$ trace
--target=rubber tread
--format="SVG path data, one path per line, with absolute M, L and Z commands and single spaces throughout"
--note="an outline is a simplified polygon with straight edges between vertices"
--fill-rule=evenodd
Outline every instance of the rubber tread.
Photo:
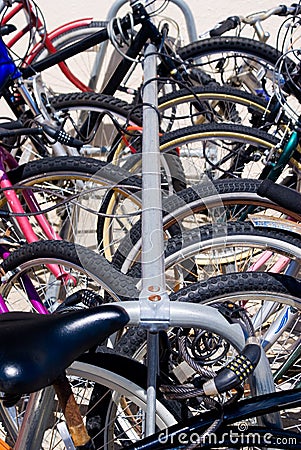
M 178 193 L 163 200 L 163 217 L 167 216 L 170 212 L 174 211 L 183 204 L 192 206 L 187 208 L 189 214 L 197 211 L 206 209 L 207 201 L 204 199 L 208 199 L 212 196 L 220 196 L 222 201 L 225 195 L 239 193 L 254 194 L 254 199 L 266 206 L 270 205 L 275 209 L 279 209 L 276 204 L 267 201 L 257 195 L 257 191 L 261 183 L 259 180 L 245 179 L 225 179 L 209 183 L 202 183 L 186 189 Z M 121 268 L 125 258 L 124 255 L 128 255 L 132 247 L 137 243 L 141 236 L 141 221 L 139 220 L 131 229 L 122 241 L 116 251 L 112 262 L 115 267 Z M 165 224 L 165 228 L 168 228 L 168 224 Z M 176 215 L 173 219 L 177 220 Z
M 124 101 L 112 96 L 91 92 L 78 92 L 80 93 L 60 94 L 51 99 L 51 104 L 55 109 L 60 110 L 77 106 L 89 106 L 107 110 L 120 115 L 126 118 L 129 117 L 136 125 L 141 126 L 142 124 L 142 110 L 139 108 L 135 108 L 134 114 L 133 111 L 134 107 Z
M 293 277 L 281 274 L 266 272 L 241 272 L 213 277 L 205 281 L 192 284 L 189 288 L 185 287 L 176 293 L 171 295 L 171 299 L 185 302 L 202 303 L 212 301 L 218 297 L 221 301 L 224 295 L 235 294 L 250 292 L 262 292 L 279 294 L 283 294 L 295 297 L 299 302 L 301 298 L 301 282 Z
M 205 225 L 198 228 L 192 229 L 179 235 L 175 235 L 166 241 L 165 246 L 165 259 L 176 253 L 180 252 L 179 258 L 185 259 L 185 255 L 190 246 L 200 243 L 204 244 L 207 241 L 215 240 L 213 238 L 221 237 L 225 240 L 222 242 L 226 245 L 227 241 L 227 237 L 245 235 L 244 242 L 246 246 L 254 240 L 254 235 L 265 239 L 266 250 L 273 250 L 269 240 L 271 239 L 279 241 L 288 245 L 296 247 L 296 254 L 300 253 L 301 245 L 301 236 L 292 232 L 275 229 L 254 226 L 251 222 L 246 222 L 234 221 L 236 222 L 218 223 Z M 141 276 L 141 264 L 137 263 L 132 267 L 128 273 L 128 275 L 138 278 Z M 251 240 L 247 239 L 251 236 Z
M 237 53 L 242 52 L 249 53 L 274 65 L 282 54 L 282 53 L 268 44 L 257 41 L 249 38 L 243 37 L 219 36 L 221 37 L 212 37 L 209 39 L 205 39 L 196 41 L 178 49 L 178 52 L 182 59 L 187 60 L 212 53 L 216 53 L 224 51 L 232 51 Z
M 263 98 L 242 90 L 236 89 L 226 85 L 222 86 L 213 83 L 208 86 L 203 87 L 201 86 L 193 86 L 193 94 L 197 96 L 200 95 L 217 95 L 233 96 L 235 100 L 241 100 L 243 104 L 247 103 L 258 104 L 259 108 L 264 108 L 268 107 L 267 101 Z M 177 103 L 183 96 L 183 101 L 187 101 L 187 95 L 192 95 L 191 89 L 184 89 L 172 92 L 163 96 L 158 98 L 159 108 L 162 108 L 164 112 L 164 109 L 160 106 L 173 101 Z M 225 101 L 229 101 L 232 99 L 226 98 Z
M 161 137 L 160 142 L 160 146 L 166 145 L 168 148 L 168 142 L 177 139 L 185 138 L 191 136 L 195 135 L 199 135 L 198 139 L 203 134 L 208 133 L 212 133 L 213 137 L 217 132 L 226 133 L 230 133 L 234 136 L 238 134 L 244 135 L 246 139 L 250 136 L 263 140 L 271 144 L 276 145 L 279 141 L 278 139 L 262 130 L 249 127 L 237 124 L 209 123 L 210 124 L 205 124 L 190 126 L 173 131 L 167 133 Z
M 96 176 L 114 184 L 122 183 L 133 190 L 141 190 L 141 178 L 131 174 L 122 168 L 92 158 L 84 157 L 63 157 L 51 157 L 38 160 L 33 160 L 26 164 L 18 166 L 17 168 L 8 172 L 9 179 L 13 184 L 21 182 L 31 177 L 45 175 L 57 172 L 67 172 L 77 171 L 92 176 L 90 177 Z
M 112 266 L 105 258 L 86 248 L 77 244 L 64 241 L 42 241 L 24 245 L 17 250 L 11 253 L 9 257 L 1 263 L 1 269 L 5 272 L 13 271 L 21 265 L 29 261 L 33 261 L 39 258 L 53 258 L 71 262 L 90 273 L 94 274 L 100 281 L 100 284 L 111 291 L 117 300 L 130 300 L 137 299 L 139 295 L 135 285 L 134 279 L 132 280 L 128 276 L 121 273 L 112 267 Z
M 226 224 L 218 223 L 212 225 L 210 224 L 185 232 L 178 236 L 174 236 L 168 240 L 165 249 L 165 256 L 167 257 L 172 254 L 181 250 L 185 251 L 185 247 L 192 245 L 196 242 L 202 242 L 213 239 L 221 236 L 225 238 L 225 245 L 227 241 L 227 236 L 232 236 L 244 234 L 246 237 L 245 243 L 248 244 L 247 236 L 261 236 L 267 238 L 267 249 L 269 246 L 268 239 L 274 239 L 285 242 L 296 247 L 297 249 L 301 249 L 301 237 L 297 234 L 281 230 L 255 226 L 250 222 L 244 222 L 237 221 L 233 222 L 227 222 Z

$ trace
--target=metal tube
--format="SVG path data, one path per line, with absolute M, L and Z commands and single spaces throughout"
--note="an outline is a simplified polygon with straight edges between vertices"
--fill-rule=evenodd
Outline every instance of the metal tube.
M 190 43 L 198 40 L 198 36 L 194 19 L 192 12 L 187 3 L 182 0 L 169 0 L 173 3 L 178 7 L 179 7 L 185 19 L 186 27 Z M 109 41 L 107 40 L 101 44 L 100 48 L 96 56 L 91 72 L 90 77 L 89 86 L 92 90 L 96 89 L 97 84 L 104 61 Z M 115 0 L 109 11 L 107 15 L 106 21 L 110 21 L 112 18 L 116 17 L 118 12 L 122 6 L 126 4 L 128 0 Z
M 144 71 L 143 108 L 142 171 L 142 233 L 143 237 L 142 244 L 142 290 L 139 297 L 140 301 L 141 322 L 148 330 L 147 350 L 148 358 L 148 376 L 146 422 L 146 435 L 149 436 L 155 432 L 156 405 L 156 380 L 158 372 L 158 359 L 159 349 L 158 332 L 160 328 L 168 326 L 169 314 L 169 299 L 165 292 L 164 248 L 163 237 L 162 203 L 161 184 L 159 138 L 159 119 L 157 111 L 158 98 L 157 85 L 156 55 L 157 49 L 153 44 L 149 44 L 145 50 Z
M 14 450 L 22 450 L 26 449 L 31 450 L 35 450 L 40 448 L 47 422 L 49 421 L 49 417 L 52 413 L 51 403 L 54 402 L 54 391 L 52 386 L 51 386 L 30 395 L 24 418 L 22 424 L 17 440 L 14 447 Z

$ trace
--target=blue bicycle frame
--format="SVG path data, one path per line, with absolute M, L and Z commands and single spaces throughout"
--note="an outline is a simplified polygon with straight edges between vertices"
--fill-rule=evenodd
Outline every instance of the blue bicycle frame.
M 0 37 L 0 90 L 7 82 L 10 79 L 14 80 L 20 77 L 21 77 L 21 73 L 16 66 L 9 54 L 6 46 L 2 39 Z

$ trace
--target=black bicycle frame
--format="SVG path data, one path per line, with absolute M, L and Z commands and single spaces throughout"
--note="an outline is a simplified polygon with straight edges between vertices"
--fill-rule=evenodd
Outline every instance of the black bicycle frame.
M 227 444 L 227 440 L 233 431 L 231 425 L 235 423 L 277 412 L 286 409 L 296 408 L 301 406 L 301 388 L 292 390 L 284 391 L 248 398 L 229 406 L 225 406 L 222 417 L 222 424 L 216 432 L 216 438 L 222 440 L 224 448 Z M 201 437 L 204 433 L 214 421 L 220 418 L 221 412 L 210 411 L 201 413 L 197 416 L 188 419 L 184 422 L 175 425 L 167 429 L 145 438 L 134 444 L 126 447 L 127 450 L 136 450 L 181 449 L 187 448 L 188 444 L 194 443 L 190 439 L 191 435 L 195 441 L 197 436 Z M 264 426 L 248 428 L 245 433 L 238 429 L 237 431 L 240 435 L 240 439 L 245 439 L 245 442 L 239 441 L 240 445 L 247 445 L 251 442 L 246 442 L 250 437 L 250 433 L 257 433 L 262 440 L 261 445 L 264 438 L 268 433 L 271 442 L 265 443 L 264 447 L 270 447 L 290 449 L 301 449 L 301 434 L 275 428 L 272 423 L 264 423 Z M 204 441 L 201 448 L 207 448 L 218 447 L 211 442 Z M 277 444 L 277 439 L 281 439 L 281 445 Z M 233 448 L 233 442 L 230 442 Z
M 24 78 L 28 78 L 36 73 L 41 72 L 73 56 L 109 39 L 107 29 L 103 29 L 63 49 L 58 51 L 39 62 L 33 64 L 29 67 L 21 69 Z M 156 45 L 160 44 L 162 37 L 157 27 L 151 22 L 150 17 L 141 3 L 133 5 L 133 11 L 134 25 L 141 24 L 141 28 L 134 38 L 126 53 L 129 58 L 136 59 L 148 40 L 149 39 Z M 134 62 L 124 57 L 113 73 L 102 92 L 103 94 L 114 95 L 126 75 Z M 120 20 L 122 30 L 125 34 L 131 28 L 132 24 L 128 16 Z M 114 30 L 118 35 L 119 29 L 115 23 Z M 169 63 L 173 66 L 169 69 L 174 69 L 174 65 L 169 59 Z

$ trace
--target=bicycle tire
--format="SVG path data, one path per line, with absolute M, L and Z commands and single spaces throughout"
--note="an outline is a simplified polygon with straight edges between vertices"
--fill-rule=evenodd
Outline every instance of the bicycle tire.
M 192 67 L 200 67 L 209 76 L 205 83 L 211 82 L 212 78 L 222 84 L 231 84 L 236 87 L 244 88 L 256 94 L 263 95 L 268 94 L 267 90 L 267 86 L 260 82 L 258 87 L 255 83 L 255 92 L 253 85 L 249 83 L 244 77 L 240 78 L 238 73 L 236 73 L 236 67 L 243 64 L 238 62 L 239 57 L 242 56 L 245 64 L 249 59 L 249 66 L 252 72 L 252 64 L 254 67 L 254 62 L 259 62 L 259 66 L 264 68 L 266 72 L 264 79 L 268 78 L 272 79 L 272 71 L 282 53 L 270 45 L 256 40 L 244 37 L 222 36 L 196 41 L 178 49 L 179 54 L 186 62 L 192 61 Z M 227 64 L 232 56 L 234 61 L 233 67 L 228 67 L 229 73 L 227 75 Z M 206 61 L 206 57 L 210 58 L 213 54 L 214 58 L 213 61 Z M 287 57 L 288 63 L 294 66 L 293 62 Z M 220 57 L 216 56 L 220 53 Z
M 279 145 L 284 145 L 279 143 L 279 139 L 262 130 L 238 124 L 220 123 L 207 123 L 200 125 L 190 126 L 166 133 L 160 139 L 160 153 L 175 151 L 180 156 L 180 160 L 184 169 L 184 178 L 188 186 L 198 183 L 202 178 L 204 174 L 213 179 L 224 177 L 259 178 L 267 170 L 264 161 L 265 152 L 269 155 L 272 150 L 276 159 Z M 123 165 L 128 171 L 137 170 L 141 163 L 141 156 L 140 151 L 128 156 L 127 160 Z M 140 138 L 136 146 L 139 150 Z M 135 142 L 130 143 L 135 146 Z
M 265 151 L 270 152 L 279 142 L 277 138 L 260 130 L 241 125 L 220 123 L 211 123 L 183 128 L 163 135 L 160 140 L 160 149 L 162 153 L 168 152 L 167 163 L 170 167 L 170 161 L 178 162 L 178 156 L 172 156 L 172 151 L 180 155 L 180 162 L 184 169 L 184 175 L 181 173 L 180 186 L 184 181 L 188 187 L 196 184 L 206 177 L 214 177 L 218 178 L 218 174 L 224 177 L 230 174 L 247 178 L 250 170 L 252 178 L 256 178 L 260 176 L 265 166 L 262 165 L 261 160 Z M 141 172 L 141 155 L 136 153 L 128 156 L 127 161 L 121 166 L 130 171 Z M 210 163 L 207 172 L 203 156 L 212 146 L 219 156 L 216 163 Z M 100 222 L 100 232 L 98 232 L 98 243 L 104 239 L 102 233 L 104 223 Z M 101 214 L 109 210 L 107 201 L 100 209 Z M 111 210 L 116 207 L 115 199 L 112 199 Z M 175 185 L 174 175 L 171 182 Z M 116 245 L 111 253 L 115 253 Z M 114 227 L 114 223 L 107 225 Z M 259 159 L 258 154 L 262 155 Z
M 85 52 L 82 52 L 74 57 L 69 59 L 65 63 L 76 80 L 72 80 L 64 75 L 62 73 L 58 66 L 53 67 L 43 71 L 43 79 L 50 88 L 56 93 L 69 92 L 73 92 L 75 88 L 82 91 L 91 91 L 89 84 L 91 70 L 93 66 L 94 59 L 101 45 L 101 43 Z M 73 29 L 66 30 L 61 33 L 56 35 L 51 41 L 56 50 L 61 50 L 66 47 L 73 44 L 82 39 L 106 27 L 107 25 L 107 21 L 99 21 L 91 20 L 89 23 L 79 26 L 76 22 Z M 33 64 L 45 58 L 50 54 L 48 50 L 40 45 L 33 54 L 29 56 L 28 61 L 29 64 Z M 93 59 L 90 58 L 93 53 Z M 85 54 L 87 56 L 83 59 Z
M 96 222 L 99 203 L 107 190 L 117 189 L 129 203 L 135 204 L 140 200 L 141 180 L 117 167 L 92 158 L 80 157 L 55 157 L 32 161 L 7 172 L 8 177 L 17 193 L 20 201 L 24 206 L 25 213 L 29 214 L 29 219 L 31 224 L 39 237 L 43 239 L 57 238 L 54 231 L 66 239 L 87 244 L 91 247 L 97 248 L 96 235 Z M 49 223 L 53 225 L 53 231 L 45 231 L 45 228 L 41 228 L 39 220 L 43 221 L 43 217 L 47 217 Z M 36 207 L 28 209 L 28 200 L 26 196 L 33 193 Z M 24 240 L 24 235 L 17 233 L 16 245 L 20 239 Z M 30 215 L 30 211 L 37 212 L 45 211 L 42 217 L 38 214 Z M 6 198 L 2 195 L 1 202 L 3 209 L 6 204 Z M 10 213 L 10 221 L 16 222 L 17 217 Z M 3 227 L 7 226 L 4 220 Z
M 184 232 L 169 239 L 165 244 L 165 271 L 170 270 L 176 272 L 174 281 L 171 275 L 166 274 L 168 291 L 172 292 L 191 283 L 202 281 L 222 273 L 248 271 L 259 258 L 260 252 L 270 251 L 274 254 L 260 265 L 261 270 L 270 271 L 280 256 L 286 256 L 289 260 L 279 270 L 283 273 L 291 261 L 295 261 L 295 276 L 299 270 L 298 266 L 301 259 L 301 240 L 299 235 L 290 230 L 272 228 L 272 221 L 269 227 L 254 225 L 252 221 L 242 222 L 233 222 L 210 224 Z M 136 263 L 128 273 L 139 278 L 141 271 L 141 265 Z M 197 270 L 194 269 L 197 264 Z
M 134 280 L 114 269 L 104 257 L 83 246 L 62 240 L 46 240 L 23 245 L 18 249 L 14 251 L 2 262 L 4 271 L 8 270 L 8 279 L 12 276 L 15 280 L 14 285 L 7 280 L 1 286 L 4 300 L 10 310 L 29 310 L 34 310 L 35 302 L 31 302 L 33 297 L 47 309 L 52 311 L 70 295 L 82 289 L 92 289 L 103 298 L 105 293 L 115 300 L 138 298 L 138 292 Z M 58 275 L 53 275 L 49 265 L 51 261 L 60 268 Z M 22 278 L 25 273 L 31 284 L 29 291 Z M 30 290 L 34 290 L 35 294 L 29 295 Z M 11 273 L 9 267 L 14 268 Z M 19 275 L 15 271 L 16 267 Z
M 185 230 L 204 225 L 209 221 L 214 223 L 223 222 L 227 220 L 243 220 L 247 218 L 249 213 L 257 213 L 271 215 L 278 217 L 282 215 L 285 217 L 289 216 L 298 221 L 299 216 L 282 207 L 268 200 L 257 195 L 257 191 L 262 181 L 250 179 L 225 179 L 216 181 L 206 180 L 202 183 L 193 186 L 163 200 L 163 227 L 169 237 L 173 231 L 172 227 L 176 224 L 176 234 L 181 230 Z M 123 272 L 127 272 L 134 261 L 139 258 L 140 247 L 141 243 L 141 221 L 139 220 L 133 226 L 120 243 L 114 254 L 112 262 L 117 268 Z
M 114 97 L 101 94 L 89 93 L 77 93 L 73 94 L 62 94 L 52 99 L 52 105 L 54 109 L 64 115 L 77 110 L 81 112 L 86 110 L 91 112 L 91 114 L 108 112 L 113 115 L 115 119 L 120 119 L 121 125 L 133 125 L 138 127 L 142 127 L 142 111 L 125 102 Z M 185 187 L 185 179 L 183 174 L 183 170 L 179 158 L 172 158 L 166 155 L 167 162 L 163 161 L 162 165 L 165 171 L 171 171 L 166 175 L 170 181 L 172 188 L 177 191 Z M 92 143 L 96 140 L 97 146 L 106 149 L 106 154 L 114 153 L 114 149 L 120 144 L 120 134 L 114 130 L 113 134 L 107 137 L 105 132 L 108 125 L 102 119 L 101 127 L 98 127 L 96 136 Z M 89 155 L 89 149 L 84 148 L 83 153 Z M 111 162 L 111 158 L 106 157 L 106 160 Z M 79 123 L 83 122 L 82 116 Z M 95 116 L 91 119 L 95 121 Z
M 255 159 L 261 160 L 256 154 L 266 151 L 268 152 L 277 145 L 278 139 L 261 130 L 237 124 L 215 123 L 186 127 L 163 135 L 160 141 L 160 150 L 164 152 L 173 148 L 179 148 L 179 152 L 185 172 L 185 178 L 188 185 L 198 183 L 202 174 L 207 173 L 209 177 L 220 178 L 221 176 L 234 177 L 251 178 L 250 173 L 252 173 L 252 177 L 256 178 L 261 175 L 263 168 L 259 163 L 257 169 L 255 163 Z M 216 151 L 215 162 L 210 163 L 210 158 L 209 151 Z M 207 159 L 205 160 L 210 166 L 206 169 L 204 162 L 200 156 Z M 192 148 L 195 142 L 196 148 Z M 213 145 L 213 150 L 209 145 Z
M 237 302 L 252 298 L 253 299 L 259 299 L 267 301 L 276 301 L 280 304 L 288 305 L 300 311 L 300 300 L 301 292 L 299 279 L 288 275 L 268 272 L 246 272 L 242 273 L 232 273 L 214 277 L 204 282 L 194 284 L 191 290 L 195 290 L 196 296 L 199 295 L 206 303 L 218 301 L 221 299 Z M 184 301 L 193 301 L 193 295 L 183 289 Z M 288 379 L 281 379 L 279 383 L 279 389 L 283 385 L 283 389 L 289 387 L 285 384 Z M 294 376 L 291 381 L 294 387 L 298 384 L 299 378 L 294 379 Z M 274 368 L 272 369 L 277 370 L 281 362 L 277 360 Z M 298 331 L 299 327 L 297 327 L 296 331 L 298 339 L 300 339 Z M 290 353 L 283 355 L 285 359 Z M 293 343 L 290 351 L 294 348 Z
M 158 107 L 161 117 L 161 128 L 165 131 L 171 131 L 172 129 L 209 122 L 231 122 L 258 127 L 266 126 L 266 122 L 262 117 L 270 113 L 270 106 L 265 99 L 248 92 L 225 85 L 220 86 L 215 83 L 211 83 L 205 86 L 193 86 L 193 88 L 184 88 L 159 97 L 158 102 Z

